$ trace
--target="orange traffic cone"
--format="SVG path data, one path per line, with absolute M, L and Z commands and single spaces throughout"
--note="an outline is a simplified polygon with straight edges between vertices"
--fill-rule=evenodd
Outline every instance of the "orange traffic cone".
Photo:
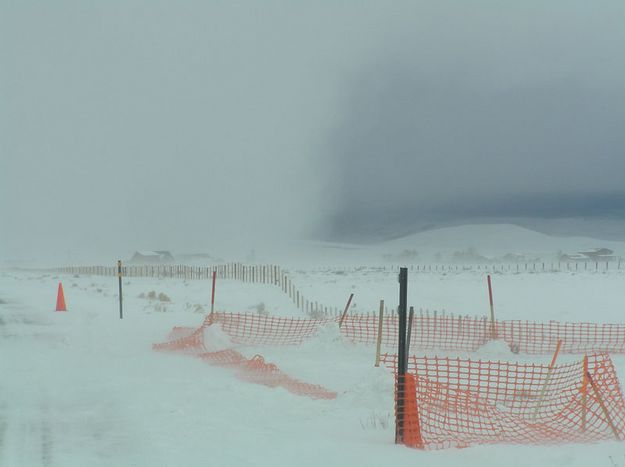
M 421 449 L 424 449 L 424 442 L 421 434 L 420 421 L 420 417 L 416 397 L 416 376 L 411 374 L 405 374 L 405 389 L 404 412 L 404 444 L 409 447 Z
M 62 311 L 67 311 L 65 302 L 63 289 L 62 284 L 63 283 L 59 283 L 58 288 L 57 298 L 56 309 L 57 312 Z

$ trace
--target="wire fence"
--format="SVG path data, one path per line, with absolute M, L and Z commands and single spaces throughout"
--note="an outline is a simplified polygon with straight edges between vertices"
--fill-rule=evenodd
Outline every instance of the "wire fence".
M 228 263 L 214 266 L 197 266 L 166 264 L 142 265 L 130 265 L 122 266 L 122 276 L 129 277 L 173 278 L 187 280 L 210 280 L 214 272 L 218 278 L 239 280 L 246 283 L 268 284 L 279 288 L 288 297 L 298 310 L 313 318 L 327 318 L 340 316 L 343 310 L 335 306 L 330 306 L 309 298 L 295 285 L 292 276 L 297 275 L 298 271 L 288 271 L 276 265 L 250 265 L 239 263 Z M 529 272 L 534 273 L 575 272 L 604 273 L 625 273 L 625 264 L 622 268 L 620 259 L 612 261 L 585 261 L 513 263 L 479 264 L 412 264 L 408 266 L 409 270 L 416 273 L 458 274 L 470 272 L 482 274 L 491 273 L 496 274 Z M 378 272 L 394 273 L 399 270 L 399 266 L 361 266 L 311 269 L 304 272 L 308 274 L 320 273 L 351 274 Z M 117 276 L 117 266 L 68 266 L 44 270 L 76 275 L 92 275 Z
M 187 280 L 211 280 L 214 272 L 217 278 L 239 280 L 245 283 L 267 284 L 279 287 L 283 293 L 287 295 L 297 309 L 312 317 L 330 317 L 339 316 L 342 311 L 337 307 L 333 307 L 308 299 L 295 285 L 293 281 L 283 269 L 276 265 L 247 265 L 239 263 L 229 263 L 215 266 L 160 265 L 138 265 L 122 266 L 122 276 L 130 277 L 173 278 Z M 52 271 L 66 274 L 81 275 L 117 276 L 117 266 L 66 266 L 46 271 Z
M 382 272 L 396 273 L 402 267 L 407 267 L 410 273 L 437 273 L 442 274 L 465 273 L 498 273 L 503 274 L 508 273 L 512 274 L 531 273 L 600 273 L 625 271 L 625 263 L 620 257 L 609 260 L 547 261 L 505 262 L 488 262 L 462 263 L 452 262 L 412 263 L 408 261 L 397 264 L 373 265 L 335 266 L 318 266 L 305 269 L 307 273 L 332 273 L 336 274 Z

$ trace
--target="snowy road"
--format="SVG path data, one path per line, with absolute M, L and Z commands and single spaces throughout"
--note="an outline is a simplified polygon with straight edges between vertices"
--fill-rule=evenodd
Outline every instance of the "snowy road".
M 397 463 L 437 465 L 524 466 L 625 466 L 625 446 L 621 443 L 551 447 L 533 446 L 484 446 L 455 451 L 421 452 L 393 445 L 393 427 L 387 424 L 393 410 L 392 382 L 385 370 L 372 368 L 372 348 L 347 344 L 328 332 L 298 348 L 247 349 L 249 356 L 259 352 L 289 374 L 309 383 L 321 384 L 340 394 L 335 401 L 309 400 L 283 390 L 241 382 L 230 370 L 212 367 L 190 357 L 153 352 L 150 345 L 164 340 L 173 325 L 199 325 L 204 315 L 188 304 L 206 303 L 207 289 L 205 282 L 132 279 L 128 281 L 125 320 L 118 320 L 114 279 L 101 277 L 55 277 L 28 273 L 0 272 L 0 345 L 0 463 L 1 467 L 42 466 L 194 466 L 217 465 L 377 466 Z M 584 290 L 578 277 L 561 276 L 550 286 L 538 289 L 534 278 L 520 276 L 515 284 L 498 277 L 500 304 L 514 304 L 512 293 L 548 303 L 556 301 L 552 291 L 576 288 L 580 296 L 604 288 L 615 312 L 605 320 L 612 320 L 620 311 L 618 278 L 591 279 Z M 261 302 L 285 315 L 289 304 L 275 290 L 224 282 L 218 290 L 218 307 L 235 312 Z M 447 298 L 451 306 L 461 293 L 470 298 L 480 278 L 432 277 L 427 280 L 428 300 L 446 296 L 446 290 L 456 290 L 458 295 Z M 343 287 L 310 274 L 310 287 L 336 301 L 341 300 Z M 138 296 L 151 290 L 168 293 L 172 300 L 164 310 Z M 63 280 L 69 312 L 53 313 L 57 281 Z M 351 278 L 357 296 L 371 289 L 372 278 Z M 397 285 L 392 279 L 378 278 L 380 290 L 392 292 Z M 615 358 L 620 375 L 625 374 L 625 359 Z M 577 309 L 568 307 L 568 314 L 581 313 L 586 302 L 582 301 Z

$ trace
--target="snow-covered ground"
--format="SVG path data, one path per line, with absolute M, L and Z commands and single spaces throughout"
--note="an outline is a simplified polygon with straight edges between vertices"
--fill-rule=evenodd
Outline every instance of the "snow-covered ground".
M 421 452 L 393 444 L 393 379 L 387 370 L 373 367 L 374 349 L 345 342 L 330 327 L 300 347 L 239 348 L 248 358 L 259 352 L 291 376 L 338 392 L 337 400 L 311 400 L 280 389 L 251 384 L 235 378 L 232 370 L 214 367 L 188 356 L 152 351 L 151 344 L 164 341 L 173 326 L 197 326 L 202 322 L 210 302 L 210 282 L 195 280 L 125 278 L 125 317 L 119 321 L 116 278 L 44 274 L 5 269 L 0 277 L 0 466 L 112 466 L 299 465 L 374 466 L 396 464 L 507 466 L 512 465 L 602 466 L 625 465 L 625 444 L 613 442 L 569 446 L 478 446 L 460 450 Z M 497 316 L 501 319 L 571 320 L 625 323 L 621 286 L 625 273 L 502 274 L 493 276 Z M 355 311 L 374 311 L 382 298 L 390 309 L 397 305 L 397 274 L 389 270 L 338 271 L 300 268 L 291 275 L 304 294 L 327 305 L 342 307 L 350 293 L 355 293 Z M 410 275 L 409 304 L 419 307 L 473 315 L 487 312 L 485 275 L 475 272 L 459 274 L 422 273 Z M 277 287 L 226 280 L 218 281 L 216 310 L 262 313 L 279 316 L 302 316 Z M 63 282 L 69 312 L 54 313 L 57 282 Z M 620 375 L 625 375 L 625 357 L 613 356 Z M 547 361 L 549 357 L 509 356 L 511 360 Z M 151 291 L 166 294 L 170 302 L 147 298 Z M 497 348 L 492 358 L 506 358 Z
M 275 248 L 255 248 L 254 261 L 265 262 L 277 261 L 280 265 L 297 268 L 303 264 L 323 266 L 364 266 L 415 263 L 427 264 L 438 262 L 464 261 L 470 263 L 480 259 L 503 261 L 511 255 L 528 260 L 538 259 L 548 263 L 557 262 L 560 254 L 572 254 L 597 248 L 610 248 L 615 256 L 625 256 L 625 242 L 603 240 L 587 237 L 560 237 L 548 235 L 510 224 L 479 224 L 440 228 L 421 232 L 396 239 L 368 245 L 359 245 L 324 243 L 311 243 L 281 244 Z M 240 256 L 239 260 L 249 262 L 249 258 Z

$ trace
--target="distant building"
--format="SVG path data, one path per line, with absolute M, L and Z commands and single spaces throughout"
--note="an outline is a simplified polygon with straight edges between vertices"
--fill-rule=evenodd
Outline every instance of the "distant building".
M 150 263 L 151 264 L 170 263 L 175 261 L 173 255 L 168 251 L 164 251 L 136 251 L 130 261 L 131 263 L 142 264 Z
M 614 255 L 612 250 L 605 248 L 596 248 L 586 251 L 580 251 L 574 254 L 563 254 L 560 259 L 563 261 L 590 261 L 601 262 L 618 260 L 620 258 Z
M 610 257 L 613 257 L 613 251 L 609 249 L 605 248 L 597 248 L 587 251 L 580 251 L 579 254 L 587 257 L 591 259 Z

